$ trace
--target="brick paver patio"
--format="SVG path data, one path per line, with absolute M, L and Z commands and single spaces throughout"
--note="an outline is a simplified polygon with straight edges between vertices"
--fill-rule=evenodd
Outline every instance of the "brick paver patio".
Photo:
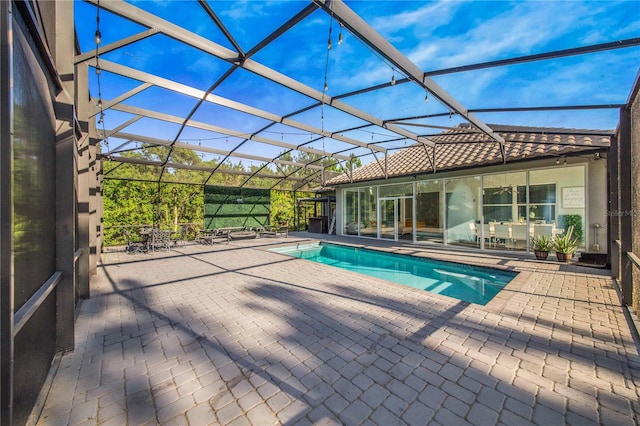
M 473 252 L 464 253 L 402 244 L 385 245 L 388 250 L 509 267 L 522 273 L 488 305 L 480 306 L 267 251 L 276 244 L 294 244 L 304 239 L 295 237 L 248 240 L 210 246 L 189 245 L 162 253 L 131 255 L 109 252 L 92 283 L 92 298 L 81 303 L 77 323 L 75 351 L 62 356 L 37 424 L 46 425 L 87 424 L 270 425 L 277 424 L 476 425 L 636 425 L 640 418 L 640 350 L 619 302 L 608 271 L 546 262 Z M 349 240 L 361 245 L 382 244 L 367 240 Z

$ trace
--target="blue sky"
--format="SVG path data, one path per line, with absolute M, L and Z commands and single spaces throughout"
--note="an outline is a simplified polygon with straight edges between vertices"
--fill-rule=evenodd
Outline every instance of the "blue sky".
M 640 1 L 350 1 L 345 2 L 390 43 L 424 71 L 429 71 L 557 50 L 640 37 Z M 436 76 L 432 78 L 467 108 L 522 107 L 625 103 L 640 68 L 640 47 L 634 47 L 584 55 Z M 251 58 L 322 92 L 326 75 L 330 97 L 390 81 L 393 74 L 398 80 L 404 76 L 343 28 L 343 43 L 338 45 L 339 24 L 319 9 Z M 231 65 L 157 33 L 152 37 L 101 56 L 103 61 L 112 61 L 206 91 Z M 252 1 L 208 1 L 245 53 L 309 3 L 298 1 Z M 286 115 L 312 104 L 312 100 L 244 70 L 236 71 L 212 93 L 279 115 Z M 344 99 L 349 105 L 384 119 L 448 112 L 447 108 L 433 100 L 425 104 L 423 90 L 411 82 Z M 478 117 L 486 123 L 575 128 L 614 129 L 618 122 L 618 110 L 552 111 L 522 113 L 478 113 Z M 234 47 L 195 1 L 133 1 L 134 5 L 230 49 Z M 185 117 L 198 100 L 154 87 L 124 102 L 129 105 Z M 194 120 L 253 134 L 269 121 L 208 103 L 194 113 Z M 327 106 L 294 116 L 295 121 L 338 132 L 364 123 L 360 120 Z M 96 6 L 78 1 L 76 5 L 76 24 L 82 52 L 95 49 Z M 104 45 L 145 29 L 103 10 L 99 18 Z M 240 139 L 187 127 L 180 139 L 223 149 L 232 147 Z M 180 126 L 143 118 L 125 131 L 173 140 Z M 141 83 L 105 72 L 101 74 L 101 97 L 111 99 Z M 261 136 L 296 144 L 308 142 L 313 136 L 290 126 L 275 125 Z M 391 139 L 394 135 L 378 127 L 343 133 L 366 142 Z M 240 150 L 274 157 L 283 149 L 250 142 Z M 105 125 L 108 130 L 131 118 L 129 114 L 106 110 Z M 419 124 L 451 126 L 460 122 L 457 116 L 415 120 Z M 325 139 L 309 146 L 335 152 L 347 147 L 343 142 Z M 432 134 L 438 130 L 407 125 L 406 129 L 419 134 Z M 97 96 L 97 77 L 91 72 L 91 94 Z M 330 25 L 333 45 L 327 56 L 327 42 Z M 390 147 L 404 146 L 405 140 L 384 145 Z

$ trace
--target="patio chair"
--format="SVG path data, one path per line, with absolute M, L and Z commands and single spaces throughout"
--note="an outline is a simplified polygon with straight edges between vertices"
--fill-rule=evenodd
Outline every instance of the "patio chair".
M 150 241 L 151 250 L 153 251 L 161 249 L 170 250 L 171 240 L 170 235 L 171 237 L 171 231 L 167 230 L 153 229 L 151 235 L 151 243 Z
M 526 242 L 528 231 L 526 224 L 511 224 L 511 230 L 512 248 L 521 248 L 526 247 Z
M 495 235 L 495 223 L 491 222 L 487 224 L 483 224 L 483 229 L 484 235 L 483 237 L 486 244 L 487 242 L 489 247 L 493 246 Z
M 265 236 L 272 236 L 276 238 L 280 236 L 288 237 L 288 226 L 266 225 L 266 226 L 259 228 L 258 233 L 260 237 Z
M 498 245 L 498 241 L 503 244 L 509 249 L 511 244 L 512 235 L 511 234 L 511 227 L 506 224 L 494 224 L 494 240 Z
M 212 229 L 208 230 L 203 230 L 198 232 L 196 239 L 199 243 L 206 244 L 210 245 L 216 242 L 227 242 L 228 244 L 229 238 L 229 231 L 225 230 L 217 229 Z
M 215 229 L 211 237 L 211 243 L 218 242 L 224 242 L 228 243 L 230 239 L 230 230 L 228 229 Z
M 199 230 L 196 234 L 195 238 L 194 240 L 199 243 L 202 244 L 209 244 L 210 236 L 211 231 L 203 230 Z
M 128 229 L 124 228 L 123 227 L 122 232 L 125 237 L 126 241 L 125 252 L 130 253 L 140 253 L 145 252 L 145 244 L 141 241 L 137 241 L 133 239 Z
M 533 231 L 532 236 L 535 237 L 539 235 L 544 235 L 548 237 L 553 237 L 554 235 L 554 224 L 534 224 L 533 227 Z
M 171 239 L 172 244 L 173 242 L 173 246 L 178 246 L 182 241 L 182 244 L 184 244 L 186 240 L 186 235 L 189 228 L 189 225 L 182 225 L 180 230 L 179 233 L 172 233 L 173 237 Z
M 289 229 L 288 225 L 283 225 L 279 227 L 279 230 L 278 230 L 276 235 L 279 236 L 283 236 L 286 238 L 288 237 L 288 233 Z

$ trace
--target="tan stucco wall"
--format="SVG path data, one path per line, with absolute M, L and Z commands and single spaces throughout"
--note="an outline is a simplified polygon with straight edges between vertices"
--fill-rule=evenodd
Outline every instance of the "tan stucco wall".
M 587 201 L 588 211 L 587 209 L 588 244 L 587 251 L 591 252 L 595 252 L 593 245 L 595 241 L 595 233 L 594 224 L 599 224 L 597 240 L 599 245 L 599 253 L 607 253 L 607 230 L 606 226 L 607 222 L 608 203 L 607 178 L 607 162 L 605 158 L 600 159 L 589 162 L 587 168 Z

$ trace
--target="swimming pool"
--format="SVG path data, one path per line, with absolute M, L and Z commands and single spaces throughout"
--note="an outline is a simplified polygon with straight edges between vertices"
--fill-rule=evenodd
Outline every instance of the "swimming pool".
M 485 305 L 509 283 L 517 274 L 513 272 L 486 267 L 479 267 L 372 250 L 362 248 L 323 243 L 316 243 L 270 249 L 276 252 L 320 263 L 379 278 L 476 304 Z

